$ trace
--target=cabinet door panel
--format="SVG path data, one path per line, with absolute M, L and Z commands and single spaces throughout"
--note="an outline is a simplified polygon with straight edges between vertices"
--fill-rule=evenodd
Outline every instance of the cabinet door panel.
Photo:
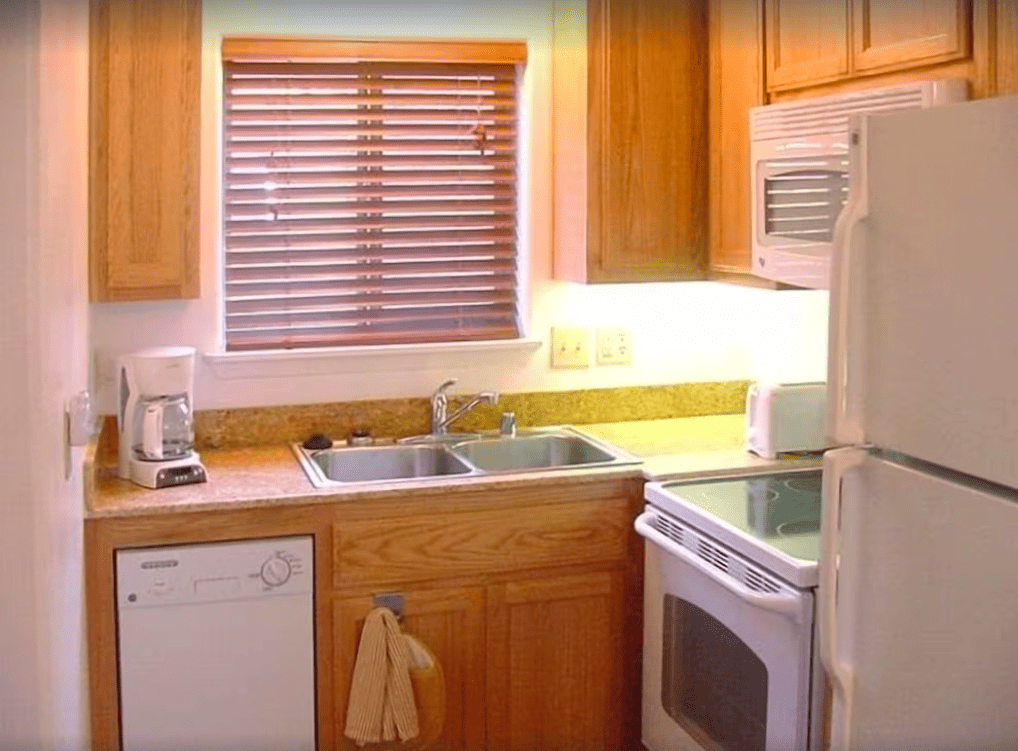
M 996 68 L 997 72 L 996 93 L 1000 95 L 1018 94 L 1018 2 L 1008 0 L 997 4 L 996 8 L 997 50 Z
M 769 89 L 803 86 L 847 75 L 849 71 L 848 58 L 848 16 L 845 0 L 766 0 L 766 31 L 767 82 Z
M 108 0 L 91 4 L 91 297 L 96 301 L 191 298 L 198 296 L 198 200 L 201 14 L 200 0 Z
M 711 266 L 714 271 L 749 272 L 751 264 L 749 129 L 749 108 L 764 103 L 759 0 L 717 0 L 710 5 L 710 160 Z
M 898 0 L 853 0 L 853 63 L 856 71 L 909 67 L 918 63 L 944 62 L 969 56 L 971 13 L 967 0 L 912 0 L 905 2 Z
M 544 578 L 489 587 L 488 594 L 488 751 L 608 751 L 622 748 L 626 708 L 626 682 L 622 663 L 626 652 L 621 613 L 626 601 L 620 573 L 605 572 Z
M 705 0 L 630 2 L 622 0 L 592 0 L 588 4 L 588 41 L 591 58 L 588 85 L 589 126 L 588 185 L 588 247 L 591 281 L 657 281 L 704 278 L 707 265 L 707 21 Z
M 429 751 L 476 751 L 484 747 L 485 666 L 484 655 L 484 592 L 482 588 L 462 588 L 404 591 L 404 632 L 417 636 L 434 653 L 444 672 L 446 688 L 446 713 L 443 733 Z M 357 748 L 344 734 L 351 679 L 364 618 L 374 606 L 372 598 L 364 596 L 341 599 L 334 602 L 334 675 L 337 748 L 352 751 Z M 399 748 L 401 744 L 396 743 L 391 747 Z

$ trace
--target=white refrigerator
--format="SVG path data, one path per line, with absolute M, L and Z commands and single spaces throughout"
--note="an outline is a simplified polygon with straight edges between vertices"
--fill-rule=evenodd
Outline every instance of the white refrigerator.
M 851 124 L 849 200 L 836 226 L 832 273 L 829 344 L 828 435 L 841 446 L 824 457 L 819 620 L 821 656 L 833 684 L 832 751 L 899 751 L 1010 750 L 1018 748 L 1018 97 L 1003 97 L 925 110 L 870 116 Z

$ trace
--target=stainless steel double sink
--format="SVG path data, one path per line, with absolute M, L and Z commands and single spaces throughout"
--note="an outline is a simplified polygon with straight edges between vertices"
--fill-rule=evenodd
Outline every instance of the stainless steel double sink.
M 311 451 L 294 443 L 298 459 L 315 488 L 399 482 L 442 477 L 451 478 L 558 469 L 578 469 L 633 464 L 641 461 L 569 427 L 526 431 L 511 437 L 497 435 L 472 437 L 464 440 L 438 441 L 424 435 L 416 442 L 357 447 L 339 446 Z

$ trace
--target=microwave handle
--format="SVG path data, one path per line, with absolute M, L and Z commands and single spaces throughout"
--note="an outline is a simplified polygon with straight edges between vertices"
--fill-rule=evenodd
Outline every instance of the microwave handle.
M 834 228 L 831 257 L 828 368 L 828 390 L 826 424 L 827 438 L 834 444 L 859 444 L 865 441 L 861 415 L 861 367 L 864 351 L 858 338 L 859 332 L 853 328 L 853 318 L 859 315 L 854 295 L 859 282 L 851 277 L 853 241 L 857 227 L 868 218 L 868 205 L 866 163 L 866 120 L 854 115 L 849 134 L 849 190 L 847 203 L 839 215 Z
M 840 558 L 839 544 L 842 510 L 842 480 L 847 473 L 860 466 L 868 454 L 866 447 L 851 447 L 831 450 L 825 453 L 823 461 L 821 504 L 821 555 L 819 563 L 818 610 L 818 631 L 821 661 L 832 679 L 834 692 L 834 710 L 831 729 L 831 751 L 848 751 L 852 724 L 852 710 L 854 687 L 854 675 L 851 665 L 844 663 L 839 656 L 839 640 L 837 614 L 838 581 Z
M 634 525 L 638 533 L 666 552 L 679 558 L 687 564 L 704 574 L 743 600 L 754 606 L 780 614 L 798 623 L 803 623 L 804 617 L 801 596 L 793 593 L 779 594 L 762 594 L 753 591 L 733 578 L 718 571 L 689 551 L 658 531 L 650 524 L 657 516 L 653 511 L 645 511 L 636 520 Z

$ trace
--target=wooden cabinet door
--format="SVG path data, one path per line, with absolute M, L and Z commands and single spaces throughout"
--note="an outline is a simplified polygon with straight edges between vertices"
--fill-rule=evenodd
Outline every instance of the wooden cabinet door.
M 484 590 L 480 587 L 456 587 L 444 589 L 400 590 L 404 596 L 404 632 L 418 637 L 434 653 L 444 672 L 446 688 L 446 708 L 444 728 L 438 741 L 428 751 L 475 751 L 484 748 L 485 728 Z M 374 605 L 370 596 L 337 599 L 334 603 L 334 682 L 336 729 L 336 748 L 353 751 L 358 747 L 344 733 L 351 680 L 363 621 Z
M 996 91 L 997 95 L 1018 94 L 1018 2 L 1007 0 L 997 4 L 996 9 L 997 54 L 996 67 Z
M 198 221 L 201 0 L 104 0 L 91 3 L 90 291 L 92 301 L 117 301 L 189 298 L 198 297 Z
M 968 57 L 971 22 L 971 13 L 968 0 L 928 0 L 909 2 L 898 0 L 852 0 L 853 22 L 853 65 L 855 71 L 860 72 L 911 67 L 918 63 L 938 63 Z
M 849 73 L 847 0 L 766 0 L 766 39 L 767 85 L 769 90 L 804 86 L 845 76 Z
M 628 701 L 638 701 L 638 695 L 628 696 L 633 685 L 627 682 L 624 667 L 626 648 L 622 614 L 627 602 L 621 574 L 608 572 L 542 577 L 488 587 L 487 683 L 488 687 L 488 751 L 608 751 L 627 748 L 623 730 Z
M 751 267 L 750 170 L 749 109 L 764 102 L 760 13 L 759 0 L 716 0 L 710 4 L 710 210 L 711 268 L 713 272 L 748 273 Z
M 705 278 L 708 258 L 707 173 L 707 21 L 705 0 L 634 2 L 627 0 L 589 0 L 588 11 L 589 76 L 588 81 L 588 261 L 590 281 L 660 281 Z

